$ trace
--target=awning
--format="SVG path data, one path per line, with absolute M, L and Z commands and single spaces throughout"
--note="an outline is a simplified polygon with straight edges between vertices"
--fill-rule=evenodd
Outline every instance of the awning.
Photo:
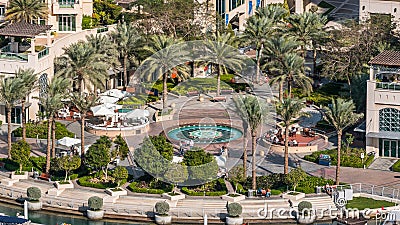
M 381 131 L 379 132 L 369 132 L 367 135 L 368 138 L 383 138 L 387 139 L 400 140 L 400 133 L 398 132 Z

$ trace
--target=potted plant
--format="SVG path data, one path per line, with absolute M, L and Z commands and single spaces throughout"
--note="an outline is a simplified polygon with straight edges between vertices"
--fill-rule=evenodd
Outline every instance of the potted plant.
M 117 166 L 114 170 L 113 172 L 113 176 L 117 185 L 118 186 L 114 188 L 110 188 L 106 189 L 106 193 L 112 195 L 110 196 L 114 196 L 127 195 L 127 191 L 121 188 L 120 189 L 120 185 L 121 181 L 128 178 L 128 172 L 126 168 L 121 166 Z
M 39 210 L 42 208 L 42 204 L 40 200 L 41 196 L 41 191 L 39 188 L 35 187 L 30 187 L 27 189 L 28 205 L 28 209 L 31 210 Z
M 104 210 L 102 210 L 103 204 L 103 199 L 97 196 L 93 196 L 88 199 L 88 204 L 89 208 L 87 211 L 87 217 L 90 219 L 95 220 L 102 219 L 104 215 Z
M 165 201 L 160 201 L 155 204 L 155 212 L 156 212 L 155 216 L 155 220 L 156 224 L 171 224 L 172 220 L 172 217 L 168 215 L 169 209 L 170 209 L 169 204 Z
M 239 225 L 243 224 L 243 217 L 241 217 L 242 211 L 242 206 L 238 203 L 234 202 L 227 205 L 228 216 L 226 218 L 226 224 L 229 225 Z
M 315 221 L 316 217 L 311 203 L 307 201 L 303 201 L 298 204 L 297 220 L 299 224 L 311 224 Z

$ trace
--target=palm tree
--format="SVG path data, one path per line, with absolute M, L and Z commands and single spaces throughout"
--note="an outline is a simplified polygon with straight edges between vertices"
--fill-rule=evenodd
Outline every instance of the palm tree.
M 294 84 L 298 85 L 302 90 L 308 94 L 312 89 L 312 79 L 308 77 L 303 73 L 304 59 L 295 53 L 289 53 L 284 55 L 281 63 L 274 69 L 278 71 L 279 75 L 274 77 L 270 81 L 271 84 L 285 82 L 287 83 L 288 92 L 288 96 L 291 97 L 292 87 Z
M 175 40 L 174 38 L 167 36 L 159 35 L 151 37 L 151 45 L 143 47 L 144 49 L 153 55 L 144 61 L 142 65 L 146 65 L 142 71 L 146 76 L 151 78 L 154 75 L 157 79 L 162 76 L 163 84 L 163 95 L 162 99 L 163 105 L 163 109 L 167 109 L 167 94 L 168 96 L 167 83 L 168 77 L 171 73 L 173 69 L 182 75 L 183 78 L 186 78 L 190 76 L 188 72 L 184 66 L 179 66 L 178 64 L 189 60 L 188 53 L 186 50 L 178 49 L 178 46 L 173 46 L 182 42 L 183 41 L 179 39 Z
M 0 97 L 3 102 L 4 102 L 7 113 L 8 133 L 7 139 L 8 145 L 8 158 L 11 159 L 11 141 L 12 143 L 11 136 L 12 131 L 11 128 L 11 111 L 20 99 L 19 97 L 20 97 L 17 93 L 21 90 L 22 86 L 22 80 L 18 78 L 4 78 L 2 82 L 0 88 Z
M 34 74 L 34 70 L 33 69 L 29 69 L 23 70 L 25 69 L 19 69 L 16 73 L 16 77 L 22 80 L 22 86 L 18 93 L 20 96 L 21 104 L 22 112 L 21 110 L 22 118 L 22 139 L 26 141 L 26 122 L 25 107 L 25 103 L 27 98 L 33 90 L 37 79 L 36 78 L 36 74 Z
M 217 64 L 217 96 L 220 95 L 221 90 L 220 85 L 220 79 L 222 72 L 228 68 L 233 70 L 240 71 L 245 60 L 244 56 L 239 54 L 236 47 L 231 44 L 236 45 L 237 41 L 234 36 L 230 33 L 224 33 L 222 34 L 218 34 L 214 37 L 215 41 L 211 40 L 206 40 L 204 45 L 205 49 L 204 48 L 205 55 L 199 60 Z
M 256 139 L 259 128 L 263 123 L 267 114 L 269 113 L 266 106 L 263 101 L 256 96 L 250 95 L 246 96 L 236 95 L 234 98 L 235 105 L 239 113 L 242 117 L 242 120 L 246 120 L 249 127 L 252 139 L 252 187 L 254 191 L 256 188 Z
M 248 135 L 248 127 L 249 127 L 247 115 L 247 111 L 245 110 L 238 110 L 237 112 L 239 115 L 242 121 L 243 131 L 243 139 L 244 137 L 243 144 L 243 171 L 244 177 L 247 177 L 247 162 L 248 158 L 247 153 Z M 237 98 L 233 98 L 234 103 L 236 108 L 238 109 L 242 107 L 242 103 L 241 99 Z
M 108 76 L 108 70 L 110 65 L 103 61 L 103 55 L 97 54 L 96 49 L 93 48 L 87 43 L 81 41 L 76 43 L 71 44 L 68 48 L 64 48 L 65 52 L 64 55 L 57 59 L 56 72 L 56 76 L 60 76 L 72 79 L 77 82 L 78 88 L 77 88 L 82 94 L 86 88 L 90 90 L 96 90 L 96 88 L 103 87 L 106 80 Z
M 286 98 L 282 101 L 284 102 L 279 102 L 276 107 L 276 111 L 277 113 L 281 118 L 284 124 L 285 128 L 285 137 L 284 158 L 284 174 L 288 174 L 288 161 L 288 151 L 289 127 L 291 124 L 291 120 L 300 116 L 301 112 L 301 110 L 304 106 L 304 105 L 299 99 L 293 98 Z
M 89 45 L 90 46 L 95 50 L 96 54 L 102 55 L 101 60 L 107 62 L 108 65 L 112 65 L 112 68 L 116 68 L 120 66 L 120 62 L 118 60 L 118 55 L 119 53 L 116 48 L 118 46 L 111 40 L 110 36 L 98 34 L 94 35 L 92 34 L 86 36 L 86 39 Z
M 317 38 L 323 32 L 324 26 L 327 22 L 327 18 L 316 13 L 309 12 L 305 12 L 301 14 L 293 14 L 287 19 L 290 24 L 289 32 L 293 34 L 301 44 L 301 48 L 302 56 L 305 57 L 306 48 L 313 46 L 312 40 Z
M 37 20 L 38 18 L 45 19 L 48 17 L 49 10 L 47 5 L 44 1 L 38 0 L 10 0 L 8 8 L 7 6 L 6 16 L 6 20 L 8 20 L 12 22 L 21 22 L 30 23 L 33 21 Z
M 263 48 L 266 41 L 272 31 L 272 29 L 271 29 L 274 25 L 272 20 L 266 17 L 261 17 L 253 16 L 248 19 L 246 26 L 246 28 L 244 32 L 243 39 L 249 41 L 254 45 L 255 45 L 256 55 L 256 66 L 257 64 L 255 82 L 258 82 L 260 77 L 260 67 L 262 56 Z
M 363 114 L 358 114 L 354 113 L 355 109 L 355 106 L 352 100 L 347 101 L 338 97 L 337 99 L 332 99 L 332 107 L 324 107 L 324 119 L 330 124 L 334 127 L 337 133 L 337 156 L 336 179 L 336 185 L 339 185 L 339 180 L 341 156 L 340 154 L 341 148 L 341 139 L 343 132 L 343 130 L 350 126 L 354 125 L 359 119 L 363 117 Z
M 295 53 L 298 46 L 298 44 L 293 37 L 275 35 L 265 42 L 265 51 L 268 62 L 266 66 L 270 67 L 272 73 L 275 68 L 281 68 L 284 64 L 285 54 L 290 53 Z M 279 86 L 279 99 L 282 103 L 283 99 L 283 86 L 285 79 L 282 80 L 283 76 L 280 76 L 280 78 L 275 80 L 271 80 L 271 84 L 277 83 Z M 283 72 L 278 70 L 278 73 Z
M 124 86 L 125 88 L 129 85 L 128 76 L 128 71 L 127 66 L 128 68 L 130 58 L 137 58 L 136 54 L 141 44 L 140 42 L 142 39 L 137 30 L 131 23 L 123 23 L 119 23 L 116 28 L 116 31 L 112 32 L 111 35 L 112 39 L 117 46 L 116 50 L 117 49 L 120 55 L 120 60 L 123 67 L 124 79 Z
M 77 107 L 80 113 L 81 117 L 81 158 L 83 161 L 85 152 L 84 153 L 85 147 L 84 141 L 85 135 L 84 137 L 85 127 L 85 121 L 86 115 L 90 108 L 96 105 L 99 99 L 94 95 L 90 95 L 86 96 L 79 93 L 73 93 L 71 97 L 71 100 L 73 104 Z
M 63 107 L 62 99 L 66 97 L 66 94 L 69 88 L 71 81 L 68 79 L 60 77 L 54 77 L 52 81 L 48 83 L 45 89 L 45 94 L 41 97 L 38 98 L 42 106 L 45 108 L 46 116 L 48 119 L 47 123 L 48 127 L 47 140 L 46 165 L 46 173 L 49 173 L 50 169 L 50 162 L 52 150 L 51 140 L 52 134 L 52 125 L 54 118 L 55 113 L 61 108 Z

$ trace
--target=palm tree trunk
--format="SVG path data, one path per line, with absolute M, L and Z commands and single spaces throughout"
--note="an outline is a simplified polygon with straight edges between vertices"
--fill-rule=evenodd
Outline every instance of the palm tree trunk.
M 84 137 L 85 125 L 85 117 L 86 117 L 85 113 L 81 112 L 81 162 L 84 162 L 84 153 L 85 155 L 84 149 L 85 151 L 84 146 L 85 146 L 84 141 L 85 135 Z
M 290 79 L 287 83 L 288 89 L 288 94 L 287 98 L 291 98 L 292 87 Z
M 46 161 L 46 174 L 49 174 L 50 169 L 51 151 L 51 134 L 53 117 L 51 114 L 48 120 L 48 127 L 47 140 L 47 144 Z
M 123 63 L 124 79 L 124 87 L 125 89 L 128 85 L 128 81 L 127 66 L 127 62 L 128 58 L 127 54 L 125 54 L 123 59 Z
M 54 119 L 52 122 L 52 132 L 51 130 L 52 136 L 52 142 L 51 157 L 54 158 L 55 156 L 56 135 L 56 124 Z
M 218 65 L 217 81 L 217 91 L 216 96 L 219 96 L 220 94 L 220 81 L 221 71 L 221 67 L 222 66 Z
M 260 70 L 261 58 L 263 46 L 262 44 L 261 46 L 257 53 L 257 61 L 256 76 L 256 83 L 258 83 L 260 78 Z
M 317 51 L 314 47 L 313 52 L 313 75 L 316 76 L 316 70 L 317 64 L 316 66 L 317 62 L 316 64 L 317 56 Z
M 8 128 L 7 140 L 8 144 L 8 159 L 11 159 L 11 142 L 12 144 L 11 135 L 12 132 L 11 127 L 11 107 L 8 107 L 7 110 L 8 110 L 7 112 Z
M 21 127 L 22 125 L 22 140 L 26 141 L 26 123 L 25 106 L 25 96 L 22 100 L 21 98 L 21 105 L 22 109 L 21 111 L 22 117 L 22 119 L 21 123 L 22 121 Z
M 244 150 L 243 155 L 243 170 L 244 176 L 246 179 L 247 175 L 247 159 L 248 161 L 247 152 L 247 147 L 248 141 L 247 134 L 248 130 L 247 129 L 247 125 L 243 124 L 244 130 L 244 136 L 243 134 L 244 139 L 243 152 Z
M 289 125 L 287 125 L 285 129 L 285 138 L 284 145 L 285 143 L 284 150 L 284 174 L 288 174 L 289 171 L 288 166 L 289 168 L 288 152 L 288 143 L 289 129 Z
M 256 190 L 256 133 L 252 132 L 252 189 L 255 190 Z
M 162 95 L 163 101 L 162 100 L 163 105 L 163 109 L 166 109 L 167 107 L 167 96 L 168 92 L 167 87 L 167 81 L 168 79 L 167 72 L 163 74 L 163 91 Z
M 282 102 L 283 102 L 283 83 L 281 82 L 279 82 L 279 101 Z
M 341 161 L 341 157 L 340 153 L 341 149 L 341 140 L 342 132 L 343 131 L 339 130 L 337 132 L 338 137 L 337 138 L 338 143 L 337 154 L 337 163 L 336 172 L 336 176 L 335 181 L 336 179 L 336 185 L 339 185 L 340 166 Z

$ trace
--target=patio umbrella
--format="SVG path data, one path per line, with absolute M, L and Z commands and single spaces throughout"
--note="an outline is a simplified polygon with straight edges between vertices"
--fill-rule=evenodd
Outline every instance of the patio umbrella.
M 92 112 L 93 112 L 93 116 L 102 116 L 113 115 L 115 114 L 114 110 L 108 108 L 103 105 L 99 105 L 101 106 L 96 106 L 91 108 Z
M 148 117 L 149 115 L 149 111 L 147 110 L 140 109 L 137 109 L 133 110 L 127 113 L 125 117 L 128 119 L 139 118 L 144 117 Z
M 64 137 L 64 138 L 57 140 L 57 144 L 60 145 L 61 145 L 65 146 L 70 147 L 74 145 L 82 143 L 81 142 L 81 140 L 79 139 L 72 138 L 68 137 Z
M 222 156 L 214 156 L 219 167 L 225 167 L 226 161 L 226 157 Z
M 120 98 L 116 97 L 108 96 L 100 96 L 100 102 L 103 103 L 117 103 L 115 102 L 119 101 Z
M 120 99 L 126 96 L 126 93 L 127 92 L 116 89 L 110 89 L 112 90 L 108 90 L 103 93 L 100 94 L 100 96 L 106 96 L 115 97 Z
M 108 103 L 104 103 L 106 104 L 102 104 L 107 108 L 112 110 L 121 109 L 122 109 L 123 106 L 118 104 Z

